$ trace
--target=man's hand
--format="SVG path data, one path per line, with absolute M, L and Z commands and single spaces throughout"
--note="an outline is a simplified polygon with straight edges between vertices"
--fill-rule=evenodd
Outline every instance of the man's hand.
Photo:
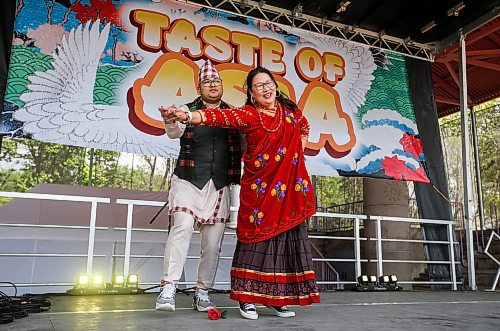
M 169 124 L 174 123 L 178 121 L 184 124 L 190 124 L 197 125 L 203 122 L 203 119 L 200 111 L 196 111 L 190 112 L 192 111 L 184 110 L 174 105 L 168 107 L 161 106 L 157 109 L 160 111 L 162 117 L 165 124 Z

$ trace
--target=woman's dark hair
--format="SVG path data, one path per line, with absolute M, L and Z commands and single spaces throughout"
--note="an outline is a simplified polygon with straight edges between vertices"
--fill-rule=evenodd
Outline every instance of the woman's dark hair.
M 286 108 L 294 111 L 298 108 L 296 104 L 291 100 L 282 92 L 278 90 L 278 85 L 275 79 L 273 74 L 267 69 L 263 67 L 259 66 L 250 71 L 247 76 L 245 84 L 247 89 L 247 94 L 246 105 L 253 105 L 253 104 L 250 92 L 252 88 L 252 83 L 253 79 L 256 75 L 260 73 L 264 73 L 268 75 L 274 82 L 278 91 L 281 93 L 275 97 L 278 101 L 285 105 Z

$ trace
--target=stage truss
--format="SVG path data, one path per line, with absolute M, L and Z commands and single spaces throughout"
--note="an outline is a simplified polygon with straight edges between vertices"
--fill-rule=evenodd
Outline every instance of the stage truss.
M 182 0 L 177 1 L 191 3 L 224 12 L 264 21 L 314 32 L 365 45 L 378 48 L 411 57 L 428 61 L 434 61 L 434 57 L 436 52 L 436 43 L 423 44 L 415 42 L 408 38 L 404 39 L 399 38 L 388 35 L 383 32 L 376 32 L 336 22 L 327 19 L 304 14 L 295 10 L 288 10 L 266 4 L 266 1 L 232 0 L 224 0 L 220 1 L 210 0 L 200 0 L 196 1 Z

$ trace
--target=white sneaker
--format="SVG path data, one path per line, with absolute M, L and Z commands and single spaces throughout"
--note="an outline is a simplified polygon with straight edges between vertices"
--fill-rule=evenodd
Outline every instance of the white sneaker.
M 208 290 L 202 289 L 198 289 L 193 299 L 193 308 L 200 312 L 204 312 L 207 311 L 212 308 L 215 308 L 215 305 L 210 298 L 208 294 Z
M 257 313 L 255 304 L 253 303 L 239 302 L 239 310 L 242 317 L 253 320 L 258 319 L 258 313 Z
M 291 317 L 295 317 L 295 312 L 291 311 L 285 306 L 280 307 L 278 306 L 265 306 L 268 308 L 273 312 L 276 316 L 286 318 Z
M 176 288 L 175 284 L 169 283 L 168 283 L 163 286 L 161 291 L 156 301 L 156 310 L 171 311 L 175 311 L 175 304 Z

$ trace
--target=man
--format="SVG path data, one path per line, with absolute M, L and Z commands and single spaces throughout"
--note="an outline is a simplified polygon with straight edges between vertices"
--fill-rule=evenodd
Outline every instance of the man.
M 165 248 L 162 288 L 156 302 L 156 310 L 175 311 L 176 282 L 181 278 L 195 224 L 200 229 L 201 243 L 201 253 L 199 262 L 195 295 L 193 299 L 193 308 L 199 311 L 207 311 L 215 306 L 207 293 L 214 283 L 225 226 L 230 217 L 229 184 L 239 184 L 241 169 L 241 151 L 238 131 L 212 127 L 194 126 L 189 123 L 181 123 L 164 119 L 167 134 L 170 139 L 180 138 L 180 152 L 169 189 L 168 200 L 168 209 L 172 225 Z M 221 76 L 209 60 L 202 65 L 199 74 L 199 90 L 200 96 L 190 103 L 181 107 L 187 114 L 198 109 L 211 108 L 230 108 L 227 104 L 221 100 L 223 92 Z

